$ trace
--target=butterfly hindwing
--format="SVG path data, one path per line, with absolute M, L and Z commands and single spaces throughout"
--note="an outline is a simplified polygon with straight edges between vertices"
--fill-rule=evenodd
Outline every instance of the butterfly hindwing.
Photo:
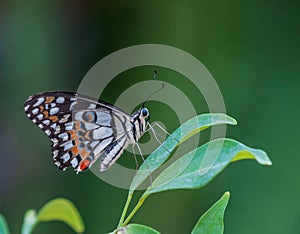
M 52 154 L 54 162 L 62 171 L 71 165 L 77 172 L 83 171 L 90 167 L 101 154 L 101 159 L 100 170 L 104 170 L 110 167 L 120 156 L 124 149 L 128 144 L 129 135 L 132 134 L 131 129 L 130 116 L 126 113 L 110 104 L 85 96 L 67 92 L 46 92 L 29 97 L 23 106 L 28 117 L 48 135 L 52 142 Z
M 119 138 L 120 139 L 115 140 L 109 145 L 106 147 L 104 152 L 100 157 L 100 165 L 99 169 L 100 171 L 104 171 L 111 167 L 111 166 L 120 156 L 123 152 L 126 147 L 127 147 L 129 143 L 127 138 L 126 135 L 124 135 Z

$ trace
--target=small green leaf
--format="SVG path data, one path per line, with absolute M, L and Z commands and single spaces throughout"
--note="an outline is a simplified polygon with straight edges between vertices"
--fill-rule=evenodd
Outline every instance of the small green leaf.
M 236 120 L 224 114 L 203 114 L 193 118 L 189 120 L 183 124 L 168 137 L 160 147 L 159 147 L 150 155 L 147 158 L 144 162 L 140 167 L 132 181 L 130 189 L 130 193 L 137 189 L 138 186 L 155 170 L 166 161 L 170 154 L 175 148 L 179 144 L 191 137 L 193 135 L 209 127 L 214 125 L 227 124 L 236 125 Z
M 81 233 L 84 232 L 84 224 L 80 215 L 78 211 L 72 202 L 66 199 L 62 198 L 58 198 L 50 201 L 42 207 L 37 216 L 38 221 L 49 221 L 56 220 L 64 222 L 74 229 L 77 233 Z
M 177 160 L 161 173 L 153 182 L 150 188 L 144 193 L 143 197 L 159 192 L 174 189 L 194 189 L 202 187 L 208 183 L 232 162 L 243 159 L 254 159 L 259 163 L 263 165 L 270 165 L 272 164 L 266 153 L 264 151 L 250 148 L 237 141 L 230 139 L 223 138 L 211 141 L 188 153 Z
M 34 211 L 33 209 L 29 210 L 25 213 L 25 214 L 23 222 L 22 229 L 21 233 L 24 234 L 30 234 L 38 222 L 35 209 Z
M 202 215 L 193 229 L 191 234 L 205 234 L 209 233 L 218 234 L 222 234 L 224 230 L 224 225 L 223 221 L 225 209 L 228 203 L 229 198 L 231 193 L 227 192 L 217 201 L 217 202 Z
M 128 226 L 122 227 L 116 231 L 111 233 L 120 234 L 153 234 L 160 234 L 159 232 L 149 227 L 143 225 L 137 224 L 129 224 Z
M 10 233 L 9 230 L 5 217 L 0 213 L 0 234 L 8 234 Z

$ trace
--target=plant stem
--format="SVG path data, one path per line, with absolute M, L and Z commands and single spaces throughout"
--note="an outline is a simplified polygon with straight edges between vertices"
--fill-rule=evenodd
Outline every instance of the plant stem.
M 128 224 L 128 223 L 135 214 L 137 211 L 141 206 L 145 200 L 149 195 L 144 195 L 146 196 L 143 196 L 140 198 L 138 203 L 131 212 L 126 219 L 121 225 L 122 226 L 124 226 Z
M 125 218 L 125 216 L 127 212 L 129 205 L 133 196 L 133 192 L 129 191 L 125 205 L 123 209 L 123 211 L 121 217 L 119 221 L 118 227 L 117 228 L 121 227 L 121 225 L 122 225 Z

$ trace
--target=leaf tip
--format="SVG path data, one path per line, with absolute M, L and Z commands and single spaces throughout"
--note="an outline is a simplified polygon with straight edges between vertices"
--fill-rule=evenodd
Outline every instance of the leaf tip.
M 270 166 L 272 165 L 272 161 L 271 160 L 268 156 L 266 152 L 262 150 L 257 150 L 258 153 L 257 156 L 256 160 L 261 164 L 263 165 Z
M 268 166 L 272 166 L 273 164 L 271 160 L 269 159 L 266 163 L 265 165 Z
M 238 123 L 236 119 L 230 116 L 231 124 L 232 125 L 237 125 Z
M 70 200 L 63 198 L 58 198 L 51 200 L 44 205 L 40 210 L 37 216 L 38 220 L 41 222 L 57 220 L 57 221 L 61 221 L 69 225 L 75 231 L 78 233 L 82 233 L 86 230 L 85 229 L 84 223 L 80 214 L 76 207 Z
M 224 193 L 224 197 L 229 198 L 230 197 L 230 193 L 231 192 L 227 191 Z

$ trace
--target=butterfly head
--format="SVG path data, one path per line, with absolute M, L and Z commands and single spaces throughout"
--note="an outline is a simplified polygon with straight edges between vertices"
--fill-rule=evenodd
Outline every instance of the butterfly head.
M 143 107 L 140 111 L 140 118 L 142 119 L 146 119 L 144 120 L 149 121 L 149 117 L 150 119 L 149 114 L 149 110 L 147 108 Z

